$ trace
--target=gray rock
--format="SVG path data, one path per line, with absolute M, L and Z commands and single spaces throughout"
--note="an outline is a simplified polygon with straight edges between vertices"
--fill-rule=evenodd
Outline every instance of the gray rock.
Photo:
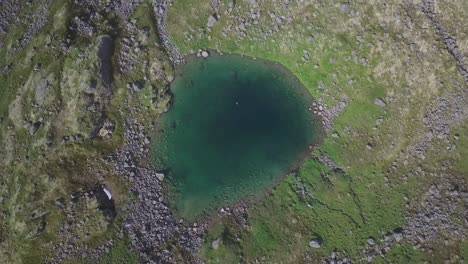
M 314 239 L 309 242 L 309 246 L 312 248 L 320 248 L 321 246 L 321 242 L 318 240 Z
M 214 25 L 218 20 L 217 16 L 215 15 L 211 15 L 208 19 L 207 26 L 208 28 L 212 28 Z
M 403 235 L 400 233 L 395 233 L 394 236 L 395 242 L 397 242 L 397 243 L 401 241 L 403 239 Z
M 383 117 L 379 117 L 376 121 L 377 126 L 378 125 L 382 124 L 384 120 Z
M 220 238 L 218 238 L 212 242 L 212 247 L 215 251 L 216 250 L 219 248 L 220 241 Z
M 47 94 L 48 90 L 48 86 L 49 84 L 47 80 L 45 79 L 41 79 L 37 85 L 36 88 L 35 93 L 36 91 L 36 99 L 38 102 L 42 102 L 45 98 Z
M 377 98 L 374 100 L 374 104 L 378 105 L 379 106 L 384 107 L 386 106 L 386 102 L 381 98 Z
M 156 173 L 156 176 L 159 181 L 163 181 L 165 176 L 163 173 Z

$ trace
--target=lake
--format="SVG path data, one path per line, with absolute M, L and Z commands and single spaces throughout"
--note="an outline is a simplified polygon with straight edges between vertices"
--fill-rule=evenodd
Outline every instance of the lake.
M 173 96 L 171 109 L 159 119 L 153 142 L 152 153 L 155 166 L 167 174 L 165 185 L 170 203 L 177 216 L 190 220 L 217 209 L 234 205 L 241 200 L 249 200 L 263 194 L 272 188 L 288 173 L 299 166 L 310 152 L 311 146 L 317 143 L 322 134 L 321 121 L 311 111 L 313 99 L 307 89 L 285 67 L 272 62 L 235 55 L 220 55 L 213 52 L 208 58 L 200 58 L 192 57 L 180 68 L 176 78 L 171 85 Z

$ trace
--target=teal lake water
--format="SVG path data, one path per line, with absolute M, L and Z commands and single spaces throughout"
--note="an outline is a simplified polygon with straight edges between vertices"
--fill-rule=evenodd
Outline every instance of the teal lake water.
M 241 200 L 247 200 L 262 194 L 269 190 L 291 170 L 297 168 L 310 151 L 309 147 L 318 142 L 321 132 L 320 123 L 309 110 L 313 101 L 308 91 L 292 74 L 283 67 L 269 62 L 233 55 L 212 55 L 206 59 L 192 58 L 182 67 L 171 88 L 174 97 L 171 108 L 159 121 L 154 137 L 153 153 L 156 167 L 167 172 L 166 182 L 170 203 L 178 217 L 193 219 L 205 213 L 224 206 L 232 206 Z

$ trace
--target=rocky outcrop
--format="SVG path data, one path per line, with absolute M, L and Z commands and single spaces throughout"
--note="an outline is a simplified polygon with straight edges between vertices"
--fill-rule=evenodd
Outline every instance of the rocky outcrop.
M 0 36 L 6 33 L 10 27 L 11 24 L 15 23 L 15 20 L 16 16 L 20 10 L 20 2 L 16 0 L 6 0 L 0 2 Z

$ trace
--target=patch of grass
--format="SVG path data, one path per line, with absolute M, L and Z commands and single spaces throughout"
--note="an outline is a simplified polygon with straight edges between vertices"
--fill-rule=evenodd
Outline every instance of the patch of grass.
M 385 230 L 391 230 L 401 225 L 402 217 L 400 212 L 402 197 L 398 198 L 393 192 L 368 192 L 368 188 L 360 190 L 358 185 L 352 179 L 345 175 L 334 173 L 312 160 L 307 162 L 299 172 L 298 177 L 290 176 L 274 190 L 274 192 L 263 201 L 250 210 L 250 216 L 251 225 L 240 242 L 247 260 L 252 260 L 264 255 L 271 260 L 280 260 L 286 262 L 296 262 L 301 258 L 304 251 L 312 250 L 315 255 L 329 255 L 334 249 L 352 256 L 358 255 L 361 247 L 369 237 L 380 238 Z M 323 243 L 321 249 L 310 249 L 308 245 L 309 241 L 318 237 Z M 279 252 L 289 252 L 283 255 Z
M 466 241 L 463 241 L 462 245 L 462 249 L 463 253 L 464 263 L 467 263 L 468 261 L 468 240 L 464 240 Z
M 110 251 L 101 258 L 97 263 L 100 264 L 135 264 L 140 263 L 139 258 L 136 252 L 132 249 L 129 241 L 127 235 L 121 240 L 114 242 L 114 243 Z
M 218 223 L 211 227 L 209 233 L 205 236 L 203 245 L 200 253 L 202 258 L 208 263 L 237 263 L 241 261 L 241 251 L 239 243 L 235 235 L 239 232 L 238 226 L 232 222 L 225 218 L 226 222 Z M 217 240 L 217 248 L 213 248 L 213 243 L 216 243 Z
M 373 261 L 378 264 L 391 263 L 408 264 L 424 263 L 426 260 L 423 253 L 415 249 L 410 245 L 406 244 L 398 244 L 393 246 L 389 252 L 383 257 L 379 256 Z
M 465 123 L 458 128 L 454 130 L 454 131 L 450 136 L 450 142 L 455 145 L 456 149 L 455 153 L 456 155 L 455 159 L 456 161 L 456 168 L 465 178 L 468 177 L 468 123 Z M 447 147 L 452 147 L 450 146 L 444 146 Z

